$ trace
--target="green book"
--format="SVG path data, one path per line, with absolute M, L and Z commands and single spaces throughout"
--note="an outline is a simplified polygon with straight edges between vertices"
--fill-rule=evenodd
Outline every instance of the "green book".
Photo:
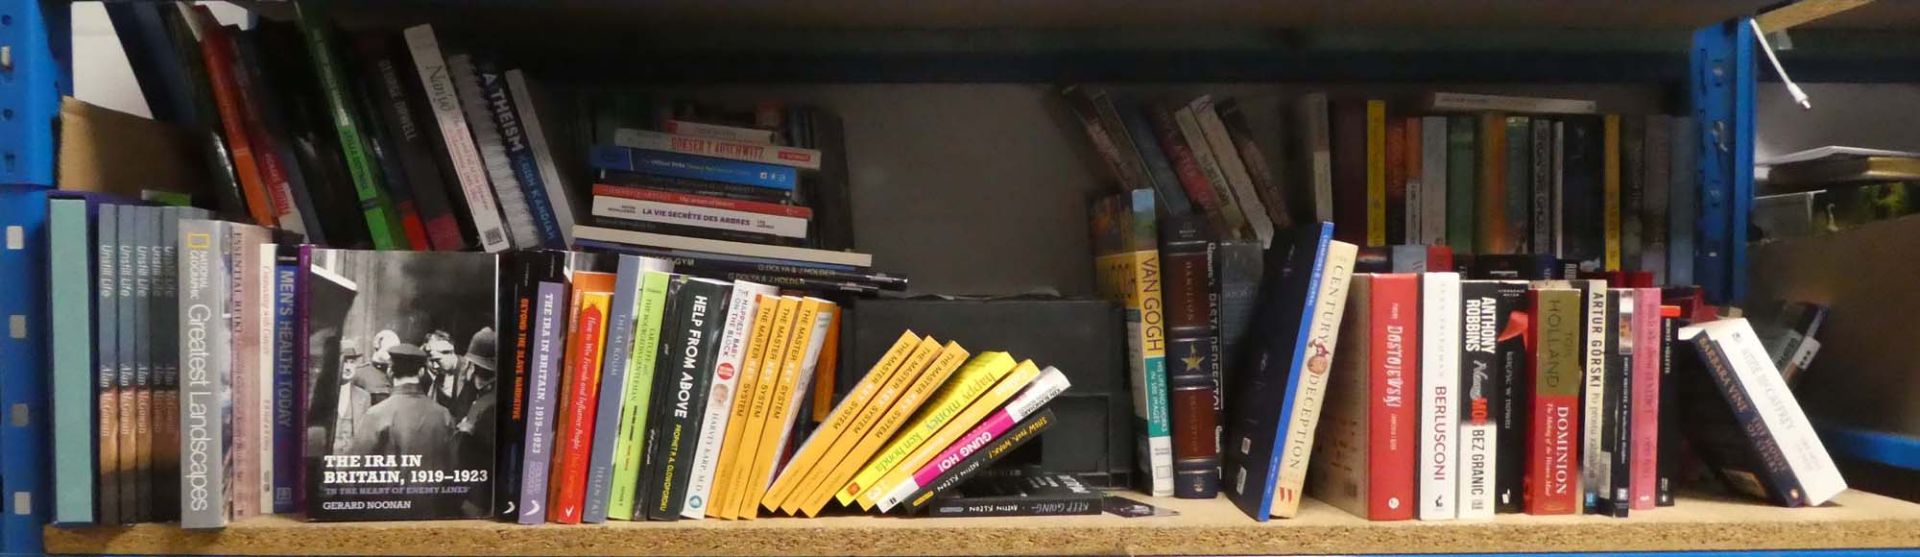
M 1448 121 L 1447 152 L 1447 236 L 1449 244 L 1456 254 L 1472 254 L 1476 235 L 1475 207 L 1478 188 L 1476 171 L 1480 165 L 1477 150 L 1477 137 L 1478 117 L 1470 116 L 1451 116 Z
M 1504 203 L 1508 234 L 1515 253 L 1552 253 L 1527 245 L 1531 237 L 1532 193 L 1532 142 L 1530 117 L 1510 116 L 1505 119 L 1506 149 L 1505 161 L 1506 169 L 1506 194 Z
M 402 249 L 410 245 L 392 224 L 396 222 L 391 200 L 382 188 L 378 168 L 372 163 L 366 140 L 354 111 L 340 63 L 335 59 L 326 22 L 319 6 L 315 2 L 303 1 L 295 3 L 298 25 L 305 38 L 340 140 L 342 154 L 347 162 L 357 196 L 361 204 L 374 248 L 379 250 Z
M 49 280 L 51 312 L 52 405 L 53 423 L 53 461 L 72 465 L 53 466 L 54 524 L 89 524 L 94 522 L 94 489 L 93 466 L 83 464 L 93 462 L 92 381 L 94 376 L 92 356 L 92 286 L 89 269 L 93 246 L 89 243 L 88 201 L 83 199 L 54 199 L 49 201 Z
M 627 376 L 619 426 L 609 504 L 607 514 L 609 518 L 628 519 L 636 515 L 638 484 L 644 462 L 645 436 L 659 343 L 662 319 L 665 312 L 667 287 L 673 275 L 665 272 L 649 271 L 643 275 L 640 294 L 635 311 L 632 348 L 628 361 Z

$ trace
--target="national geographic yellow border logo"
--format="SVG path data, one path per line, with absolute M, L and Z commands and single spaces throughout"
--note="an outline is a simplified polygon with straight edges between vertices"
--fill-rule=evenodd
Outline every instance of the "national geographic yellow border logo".
M 188 233 L 185 238 L 188 249 L 210 249 L 211 244 L 210 239 L 210 235 L 205 233 Z

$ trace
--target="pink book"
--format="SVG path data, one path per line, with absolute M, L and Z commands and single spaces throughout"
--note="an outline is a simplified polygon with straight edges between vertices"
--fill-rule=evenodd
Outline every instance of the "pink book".
M 1017 423 L 1043 408 L 1045 404 L 1067 388 L 1070 384 L 1061 371 L 1049 366 L 1037 379 L 975 427 L 959 438 L 945 450 L 914 473 L 911 479 L 904 480 L 888 493 L 877 505 L 884 513 L 903 501 L 923 486 L 928 485 L 949 469 L 1005 434 Z
M 1633 327 L 1635 349 L 1632 365 L 1632 418 L 1630 422 L 1630 492 L 1632 509 L 1653 509 L 1656 505 L 1660 370 L 1663 348 L 1661 344 L 1660 308 L 1661 290 L 1657 288 L 1636 288 L 1636 304 Z

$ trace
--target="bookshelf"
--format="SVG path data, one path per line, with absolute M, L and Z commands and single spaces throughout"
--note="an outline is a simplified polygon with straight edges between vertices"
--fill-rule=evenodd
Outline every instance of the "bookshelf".
M 934 291 L 957 288 L 1009 294 L 1047 286 L 1078 295 L 1091 289 L 1083 227 L 1084 195 L 1097 187 L 1066 114 L 1045 108 L 1051 82 L 1098 82 L 1163 91 L 1202 90 L 1289 97 L 1300 91 L 1427 89 L 1596 96 L 1613 108 L 1700 106 L 1709 120 L 1729 122 L 1728 159 L 1702 162 L 1719 199 L 1725 276 L 1730 286 L 1744 268 L 1742 215 L 1752 180 L 1737 173 L 1752 158 L 1753 89 L 1763 76 L 1744 25 L 1712 23 L 1763 9 L 1774 0 L 1696 0 L 1656 3 L 1592 3 L 1577 10 L 1526 0 L 1450 0 L 1420 3 L 1322 0 L 1280 4 L 1219 0 L 1140 7 L 1095 0 L 1011 3 L 970 0 L 910 3 L 858 0 L 819 3 L 677 0 L 637 5 L 571 0 L 452 9 L 441 1 L 339 1 L 341 21 L 349 26 L 398 21 L 445 21 L 449 34 L 521 54 L 535 72 L 592 72 L 610 81 L 683 90 L 718 99 L 766 94 L 864 108 L 850 120 L 854 156 L 869 174 L 855 177 L 857 199 L 893 210 L 867 212 L 855 224 L 872 251 Z M 177 554 L 754 554 L 777 550 L 796 554 L 1061 553 L 1303 553 L 1757 550 L 1920 546 L 1920 506 L 1856 490 L 1821 509 L 1782 509 L 1703 495 L 1631 518 L 1503 516 L 1491 522 L 1369 523 L 1310 500 L 1300 519 L 1254 524 L 1223 501 L 1151 500 L 1183 514 L 1170 518 L 1079 517 L 1053 520 L 834 518 L 530 528 L 490 522 L 314 524 L 283 517 L 248 520 L 220 532 L 189 532 L 167 525 L 76 529 L 44 528 L 46 481 L 44 380 L 31 372 L 47 365 L 38 341 L 44 318 L 44 198 L 54 181 L 56 135 L 49 129 L 61 94 L 71 94 L 65 3 L 48 0 L 0 0 L 0 43 L 9 49 L 0 70 L 0 220 L 9 240 L 0 254 L 0 281 L 18 292 L 0 299 L 11 332 L 0 339 L 0 398 L 13 418 L 0 428 L 0 487 L 6 507 L 0 537 L 6 552 Z M 1843 48 L 1789 52 L 1786 62 L 1831 80 L 1911 78 L 1916 40 L 1894 41 L 1897 57 L 1866 60 Z M 1885 33 L 1920 20 L 1915 4 L 1885 2 L 1821 21 L 1808 33 Z M 905 173 L 950 153 L 936 149 L 960 149 L 963 161 L 1000 156 L 992 167 L 915 182 Z M 940 253 L 974 253 L 1033 242 L 993 267 Z M 949 201 L 974 216 L 914 213 L 912 207 Z M 891 142 L 938 127 L 948 138 Z M 942 234 L 962 225 L 992 231 L 983 237 Z M 283 17 L 284 3 L 260 2 L 250 6 Z
M 1227 501 L 1132 497 L 1179 512 L 1178 517 L 1124 518 L 1112 515 L 1017 519 L 911 519 L 852 516 L 736 522 L 612 523 L 603 527 L 521 526 L 481 521 L 386 523 L 304 523 L 286 516 L 247 520 L 220 531 L 187 532 L 166 524 L 75 530 L 47 529 L 47 550 L 53 553 L 128 554 L 296 554 L 323 548 L 330 554 L 489 555 L 743 555 L 775 552 L 792 555 L 955 555 L 1006 554 L 1097 555 L 1438 553 L 1747 550 L 1814 549 L 1842 544 L 1854 549 L 1920 546 L 1920 505 L 1853 490 L 1823 509 L 1783 509 L 1705 495 L 1682 497 L 1674 507 L 1644 512 L 1625 520 L 1588 516 L 1538 517 L 1504 514 L 1491 521 L 1368 522 L 1314 500 L 1304 502 L 1300 517 L 1261 524 L 1249 520 Z

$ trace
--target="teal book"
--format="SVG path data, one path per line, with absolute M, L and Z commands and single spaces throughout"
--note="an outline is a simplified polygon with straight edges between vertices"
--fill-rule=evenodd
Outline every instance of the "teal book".
M 59 310 L 50 312 L 53 461 L 60 463 L 90 463 L 94 461 L 93 396 L 92 278 L 90 269 L 94 247 L 90 241 L 89 211 L 94 203 L 86 199 L 51 199 L 49 203 L 49 222 L 48 280 L 50 306 Z M 94 523 L 94 482 L 92 466 L 65 465 L 53 467 L 54 506 L 52 522 L 59 525 L 78 525 Z
M 1476 171 L 1479 167 L 1478 140 L 1477 134 L 1478 118 L 1471 116 L 1455 116 L 1449 118 L 1447 141 L 1447 236 L 1449 245 L 1456 254 L 1473 254 L 1473 240 L 1476 234 L 1475 206 L 1478 189 Z

